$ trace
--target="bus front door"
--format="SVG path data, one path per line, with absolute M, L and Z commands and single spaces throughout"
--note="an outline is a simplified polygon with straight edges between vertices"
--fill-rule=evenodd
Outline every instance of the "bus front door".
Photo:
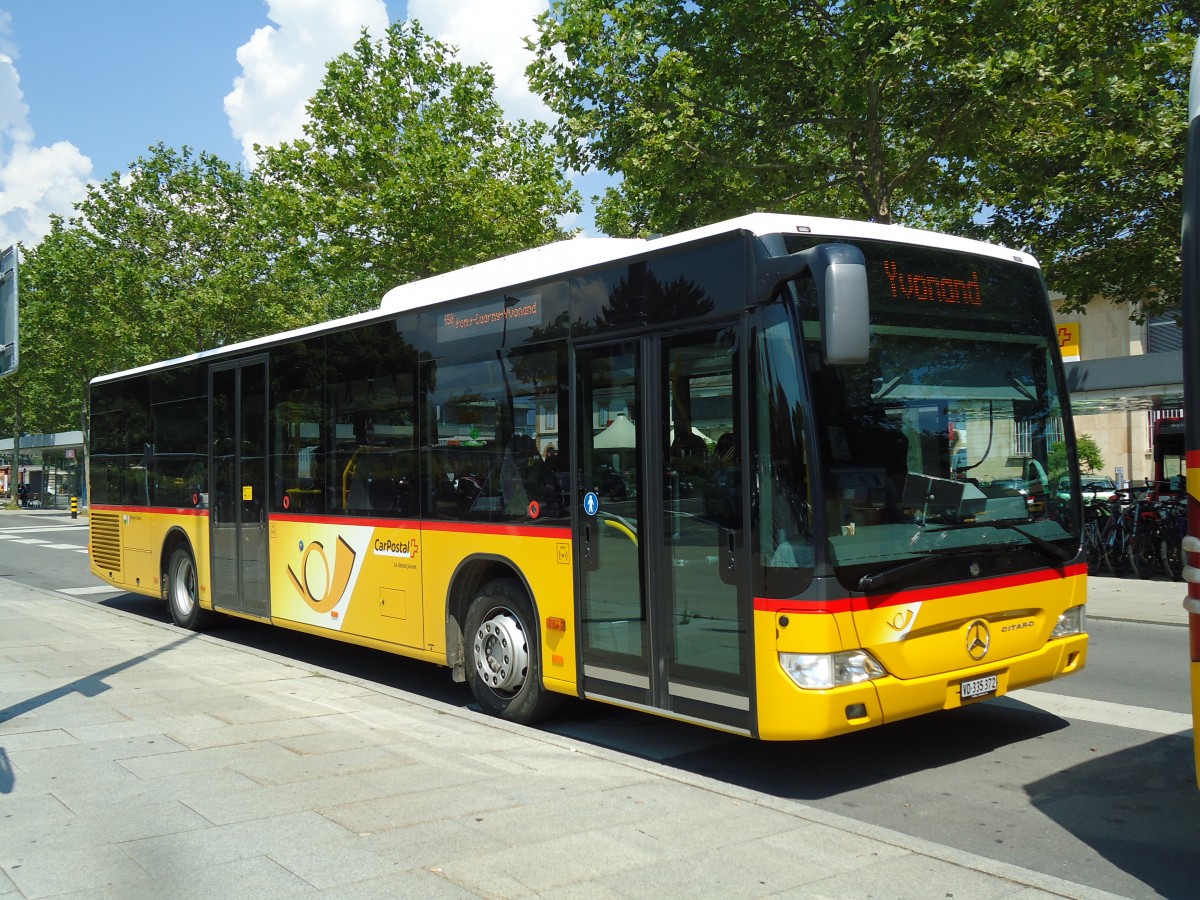
M 746 579 L 744 522 L 750 508 L 742 493 L 741 420 L 741 355 L 735 327 L 679 335 L 653 336 L 577 348 L 575 355 L 577 470 L 583 495 L 576 521 L 577 570 L 583 694 L 627 706 L 667 711 L 674 717 L 750 733 L 750 599 Z
M 232 364 L 213 366 L 210 372 L 211 473 L 210 508 L 213 602 L 216 608 L 262 617 L 270 615 L 270 600 L 267 543 L 267 358 L 257 357 Z

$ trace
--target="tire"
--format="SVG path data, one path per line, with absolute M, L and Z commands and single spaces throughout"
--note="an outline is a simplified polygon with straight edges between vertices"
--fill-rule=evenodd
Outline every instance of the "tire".
M 1124 566 L 1125 558 L 1119 534 L 1113 534 L 1106 537 L 1103 547 L 1104 566 L 1110 575 L 1115 576 L 1119 574 L 1119 570 Z
M 562 698 L 547 691 L 542 684 L 539 641 L 533 604 L 523 586 L 514 578 L 492 580 L 484 586 L 468 608 L 464 630 L 466 680 L 481 708 L 488 714 L 523 725 L 535 724 L 553 714 L 560 707 Z
M 1180 537 L 1172 529 L 1168 529 L 1171 533 L 1163 536 L 1160 540 L 1159 548 L 1160 554 L 1159 558 L 1165 575 L 1173 581 L 1182 581 L 1183 556 Z
M 1153 535 L 1145 529 L 1139 529 L 1130 540 L 1129 549 L 1129 563 L 1133 576 L 1143 579 L 1149 579 L 1153 576 L 1158 554 Z
M 1084 546 L 1087 562 L 1087 571 L 1089 575 L 1098 575 L 1105 561 L 1103 545 L 1098 528 L 1094 523 L 1090 523 L 1085 527 L 1084 538 Z
M 198 583 L 194 558 L 188 549 L 181 547 L 172 552 L 168 566 L 166 581 L 168 605 L 172 620 L 176 626 L 189 630 L 199 630 L 207 619 L 206 611 L 201 609 L 198 600 Z

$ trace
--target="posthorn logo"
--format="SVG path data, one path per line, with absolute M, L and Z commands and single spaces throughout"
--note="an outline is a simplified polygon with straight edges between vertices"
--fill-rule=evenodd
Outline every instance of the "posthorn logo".
M 319 541 L 311 541 L 304 547 L 299 566 L 299 576 L 289 564 L 287 571 L 291 583 L 303 601 L 317 613 L 325 613 L 334 609 L 342 599 L 348 586 L 356 555 L 355 551 L 339 534 L 331 566 L 323 544 Z

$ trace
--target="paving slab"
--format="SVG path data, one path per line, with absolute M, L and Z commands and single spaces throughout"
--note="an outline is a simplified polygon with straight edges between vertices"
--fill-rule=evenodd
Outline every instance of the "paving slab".
M 691 773 L 564 735 L 524 728 L 416 694 L 308 665 L 72 597 L 0 582 L 0 897 L 643 897 L 802 895 L 808 897 L 1105 897 L 1103 892 Z M 1182 618 L 1177 584 L 1094 583 L 1094 616 Z M 699 728 L 680 738 L 677 729 L 662 729 L 663 747 L 694 738 L 697 747 L 714 738 Z M 638 731 L 643 749 L 657 731 Z

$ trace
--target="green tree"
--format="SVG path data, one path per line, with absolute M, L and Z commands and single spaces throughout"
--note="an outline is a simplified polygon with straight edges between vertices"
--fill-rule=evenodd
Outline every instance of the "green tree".
M 1154 305 L 1170 301 L 1162 262 L 1178 247 L 1179 187 L 1185 122 L 1183 88 L 1195 23 L 1176 3 L 1057 0 L 966 0 L 954 3 L 792 0 L 554 0 L 541 19 L 529 75 L 560 120 L 555 132 L 568 163 L 577 169 L 599 168 L 622 176 L 598 204 L 597 223 L 611 234 L 672 231 L 763 208 L 927 226 L 996 239 L 1030 249 L 1046 263 L 1051 283 L 1076 302 L 1102 288 L 1110 298 Z
M 252 185 L 242 172 L 211 155 L 157 145 L 127 170 L 91 187 L 72 218 L 53 217 L 49 234 L 35 247 L 26 249 L 21 271 L 22 331 L 22 374 L 13 389 L 20 389 L 25 430 L 48 432 L 81 428 L 87 446 L 88 382 L 98 375 L 255 337 L 305 321 L 305 308 L 270 277 L 270 258 L 262 249 L 254 226 Z
M 383 292 L 392 286 L 568 236 L 558 225 L 559 217 L 579 209 L 579 198 L 559 169 L 544 123 L 507 122 L 494 96 L 494 79 L 488 66 L 470 66 L 457 61 L 451 48 L 426 36 L 417 23 L 397 23 L 378 42 L 363 34 L 352 51 L 330 62 L 323 83 L 310 102 L 304 138 L 263 150 L 259 170 L 268 232 L 278 235 L 277 265 L 294 274 L 305 273 L 343 296 L 346 311 L 376 307 Z
M 242 170 L 209 153 L 170 149 L 159 144 L 121 173 L 92 188 L 67 227 L 81 232 L 83 241 L 96 256 L 103 289 L 121 304 L 117 316 L 132 327 L 120 347 L 112 348 L 116 368 L 160 360 L 271 333 L 306 319 L 304 314 L 270 277 L 272 261 L 258 232 L 258 194 Z
M 1197 28 L 1195 4 L 1136 1 L 1126 4 L 1092 4 L 1071 28 L 1074 61 L 1060 93 L 1068 102 L 1056 116 L 1019 121 L 980 157 L 994 212 L 984 229 L 976 226 L 976 234 L 1000 243 L 1029 247 L 1044 260 L 1050 286 L 1065 295 L 1062 309 L 1081 312 L 1096 297 L 1136 303 L 1135 317 L 1178 306 L 1181 297 L 1178 270 L 1179 233 L 1187 115 L 1187 82 Z
M 1083 433 L 1076 435 L 1076 446 L 1080 472 L 1086 474 L 1091 474 L 1103 469 L 1104 464 L 1102 455 L 1099 445 L 1090 434 Z M 1066 452 L 1066 444 L 1060 441 L 1052 444 L 1048 460 L 1052 480 L 1056 481 L 1068 472 Z

